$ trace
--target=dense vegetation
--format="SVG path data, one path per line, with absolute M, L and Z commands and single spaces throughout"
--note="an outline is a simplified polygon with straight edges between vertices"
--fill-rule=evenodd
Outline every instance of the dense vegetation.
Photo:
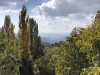
M 25 6 L 23 5 L 21 10 L 19 14 L 19 23 L 18 38 L 15 37 L 14 28 L 15 28 L 13 23 L 12 23 L 9 15 L 6 15 L 4 20 L 4 24 L 0 29 L 0 75 L 100 75 L 100 19 L 96 20 L 92 23 L 86 28 L 74 28 L 68 37 L 66 37 L 66 41 L 64 42 L 61 41 L 58 43 L 53 44 L 49 47 L 44 47 L 43 42 L 42 44 L 41 38 L 42 37 L 38 36 L 38 25 L 34 19 L 29 17 L 27 14 L 27 10 Z

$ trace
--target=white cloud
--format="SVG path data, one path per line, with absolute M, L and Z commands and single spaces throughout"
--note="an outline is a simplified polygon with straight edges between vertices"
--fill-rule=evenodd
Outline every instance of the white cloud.
M 8 4 L 16 6 L 17 2 L 9 2 Z
M 86 19 L 93 21 L 95 18 L 95 14 L 90 14 L 86 16 Z
M 4 7 L 0 7 L 0 10 L 4 9 L 2 8 Z
M 6 10 L 0 10 L 0 13 L 19 13 L 21 9 L 17 10 L 8 9 Z
M 28 16 L 31 18 L 35 18 L 36 19 L 43 18 L 39 15 L 35 15 L 33 16 Z
M 71 14 L 70 13 L 69 17 L 56 17 L 52 19 L 48 18 L 50 19 L 47 19 L 39 15 L 35 16 L 29 16 L 32 17 L 35 19 L 39 26 L 39 32 L 42 33 L 63 33 L 61 34 L 66 33 L 70 33 L 74 27 L 86 27 L 86 20 L 85 22 L 76 20 L 71 18 L 76 16 Z M 89 21 L 88 18 L 87 20 Z

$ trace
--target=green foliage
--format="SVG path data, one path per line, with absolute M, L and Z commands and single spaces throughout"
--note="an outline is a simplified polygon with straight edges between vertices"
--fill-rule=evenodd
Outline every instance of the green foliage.
M 97 13 L 100 13 L 100 10 L 98 10 Z
M 36 64 L 39 71 L 40 75 L 55 75 L 55 62 L 56 56 L 56 52 L 58 49 L 58 47 L 51 48 L 47 47 L 44 49 L 44 56 L 42 56 L 42 57 L 35 60 L 34 64 Z
M 85 68 L 82 69 L 82 73 L 79 75 L 100 75 L 100 67 L 95 67 L 97 66 L 93 67 Z
M 56 68 L 55 67 L 56 73 L 56 75 L 79 75 L 81 71 L 81 70 L 83 67 L 87 67 L 88 63 L 88 60 L 86 58 L 85 53 L 84 55 L 81 51 L 80 53 L 80 48 L 78 47 L 76 43 L 77 43 L 77 42 L 80 38 L 78 33 L 80 32 L 76 32 L 76 27 L 74 32 L 73 30 L 71 34 L 68 38 L 67 36 L 67 39 L 65 43 L 62 43 L 62 44 L 57 55 Z
M 0 51 L 0 58 L 1 56 L 0 61 L 0 75 L 11 75 L 15 74 L 19 75 L 19 71 L 18 66 L 19 68 L 20 63 L 16 62 L 19 60 L 18 53 L 15 49 L 15 47 L 16 41 L 14 40 L 10 40 L 9 43 L 7 39 L 5 39 L 1 38 L 3 36 L 0 36 L 0 48 L 1 48 Z M 1 33 L 1 35 L 2 35 L 2 34 Z
M 80 35 L 82 39 L 81 42 L 81 46 L 80 50 L 83 52 L 87 54 L 88 55 L 86 55 L 89 60 L 92 61 L 92 62 L 97 60 L 98 62 L 100 59 L 100 55 L 99 57 L 100 53 L 100 43 L 99 45 L 100 41 L 100 32 L 99 34 L 100 30 L 100 23 L 96 22 L 94 23 L 92 23 L 89 27 L 85 29 L 84 33 Z M 99 56 L 95 58 L 94 59 L 95 56 Z M 88 36 L 87 37 L 87 35 L 88 35 Z M 83 38 L 83 36 L 84 36 L 84 37 Z

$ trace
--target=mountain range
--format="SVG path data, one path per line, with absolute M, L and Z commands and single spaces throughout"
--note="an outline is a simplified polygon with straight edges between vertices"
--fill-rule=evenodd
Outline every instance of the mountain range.
M 50 43 L 50 44 L 61 41 L 65 41 L 67 36 L 68 36 L 68 34 L 66 35 L 61 34 L 49 33 L 41 33 L 39 34 L 41 37 L 42 42 Z
M 67 36 L 70 34 L 63 35 L 65 34 L 61 34 L 51 33 L 39 33 L 39 37 L 40 35 L 41 37 L 42 42 L 46 45 L 49 45 L 53 43 L 61 41 L 65 41 Z M 15 33 L 15 37 L 18 38 L 17 33 Z

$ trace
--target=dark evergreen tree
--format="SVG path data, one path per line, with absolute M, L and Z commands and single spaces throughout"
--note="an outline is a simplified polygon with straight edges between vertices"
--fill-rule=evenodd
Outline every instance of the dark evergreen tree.
M 29 19 L 30 27 L 30 50 L 33 54 L 33 36 L 34 28 L 33 30 L 34 23 L 34 19 L 32 18 Z
M 9 26 L 10 26 L 11 20 L 9 15 L 6 15 L 4 21 L 4 27 L 6 31 L 7 34 L 8 30 Z
M 29 19 L 30 27 L 30 50 L 33 56 L 33 58 L 34 60 L 39 57 L 45 54 L 43 54 L 43 49 L 44 49 L 43 45 L 41 41 L 41 37 L 39 36 L 38 35 L 38 25 L 34 19 L 32 18 Z

